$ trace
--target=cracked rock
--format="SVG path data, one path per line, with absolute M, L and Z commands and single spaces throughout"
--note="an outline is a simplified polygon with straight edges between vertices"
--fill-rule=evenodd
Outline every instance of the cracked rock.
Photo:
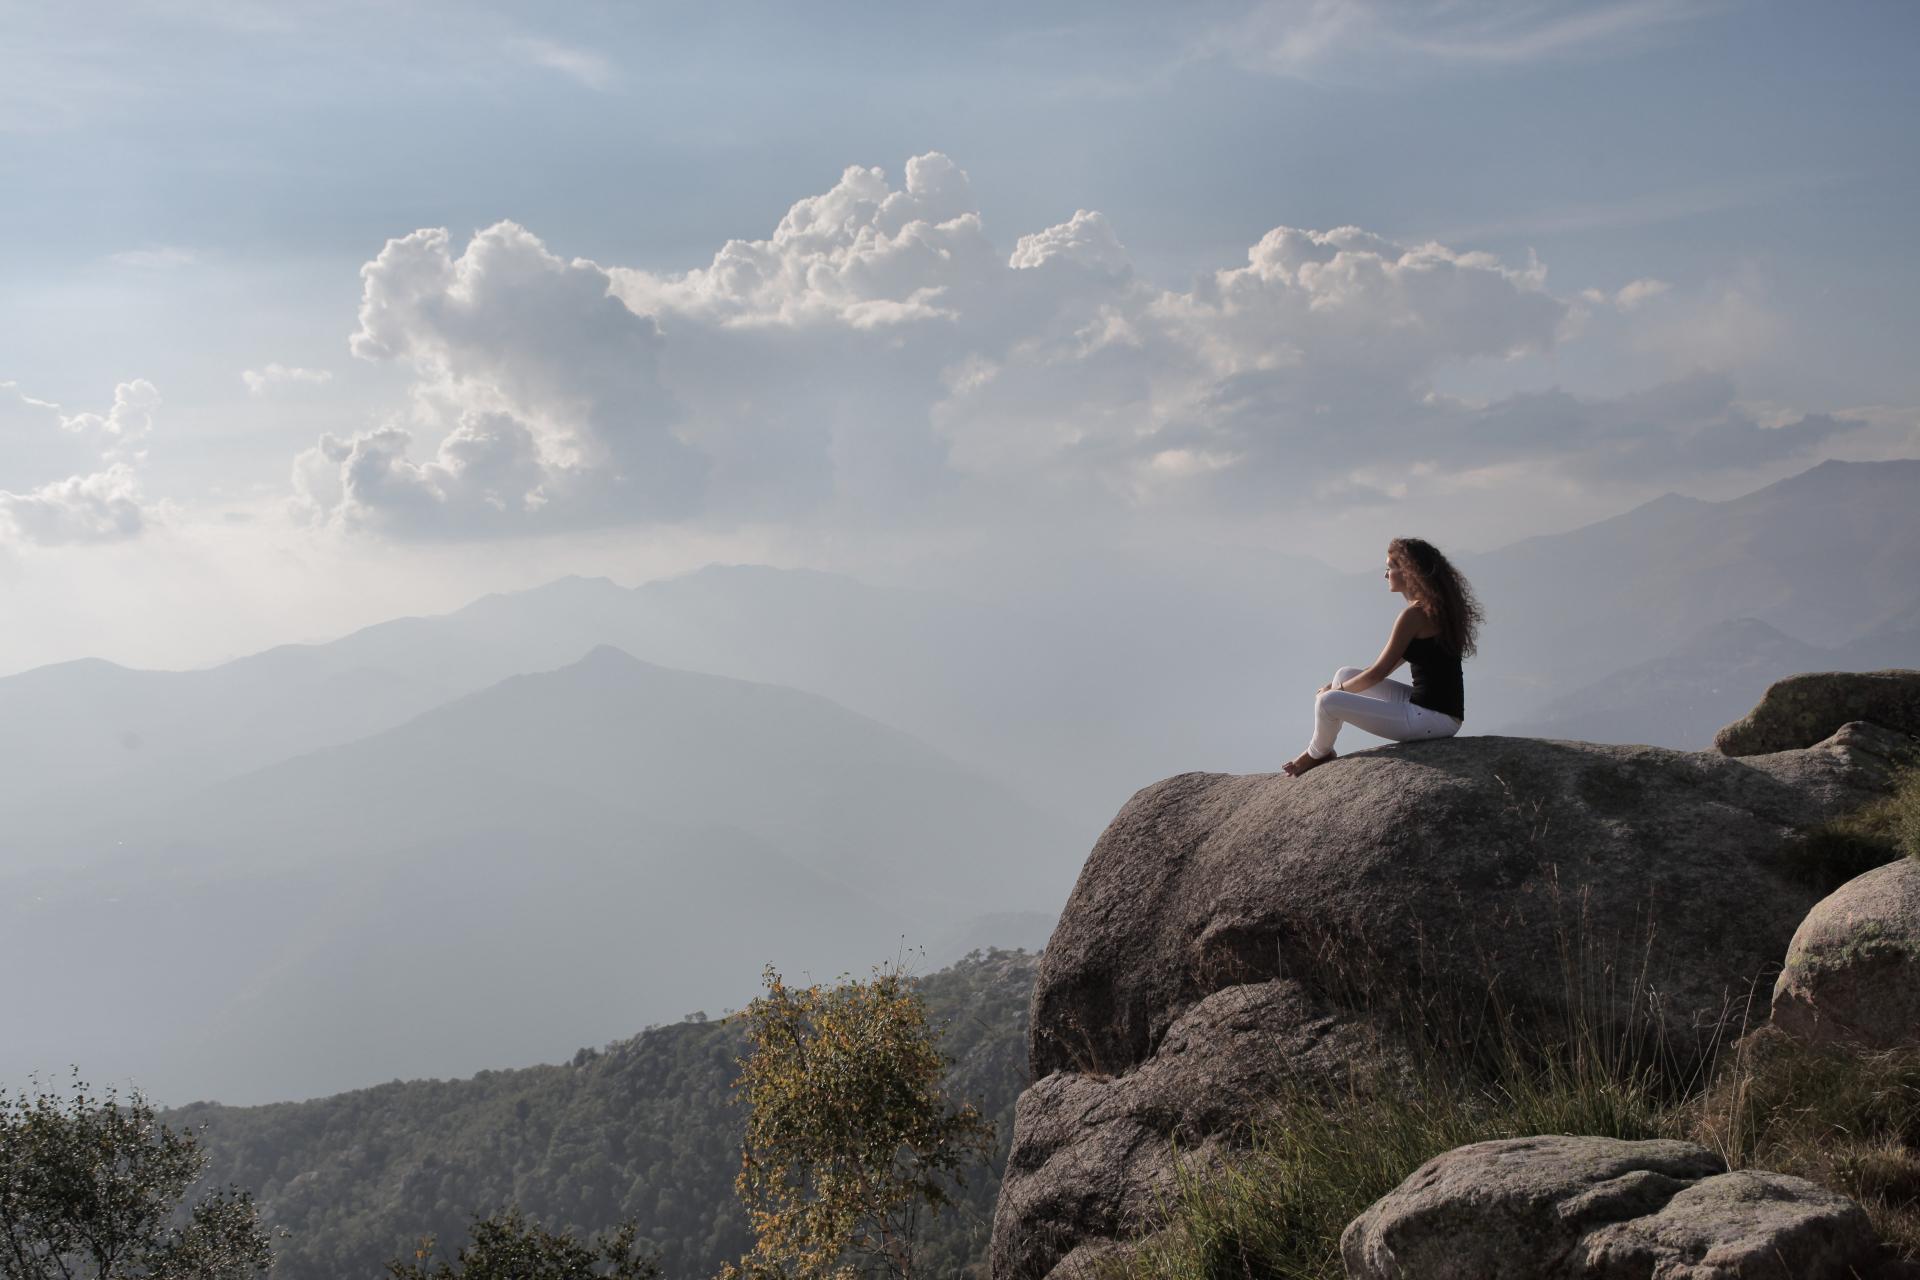
M 1477 1143 L 1435 1157 L 1348 1226 L 1340 1242 L 1347 1273 L 1358 1280 L 1839 1280 L 1873 1264 L 1877 1248 L 1865 1211 L 1853 1201 L 1802 1179 L 1769 1172 L 1729 1172 L 1716 1154 L 1690 1143 L 1663 1140 L 1634 1142 L 1598 1137 L 1531 1137 Z

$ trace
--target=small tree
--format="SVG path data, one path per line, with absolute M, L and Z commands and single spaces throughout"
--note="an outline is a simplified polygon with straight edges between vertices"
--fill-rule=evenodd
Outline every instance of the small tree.
M 919 1216 L 948 1206 L 968 1164 L 985 1159 L 992 1150 L 993 1128 L 971 1105 L 951 1109 L 940 1088 L 946 1065 L 918 990 L 900 971 L 878 971 L 870 982 L 846 980 L 834 986 L 789 987 L 770 966 L 764 976 L 766 992 L 739 1015 L 748 1025 L 748 1052 L 734 1090 L 750 1109 L 736 1190 L 747 1208 L 756 1246 L 744 1259 L 722 1271 L 725 1278 L 794 1277 L 805 1280 L 855 1276 L 876 1269 L 890 1277 L 911 1277 Z
M 483 1219 L 476 1217 L 470 1230 L 470 1243 L 459 1250 L 453 1262 L 441 1261 L 433 1267 L 434 1239 L 427 1236 L 411 1262 L 390 1262 L 387 1271 L 392 1280 L 654 1280 L 660 1273 L 651 1259 L 636 1252 L 637 1225 L 629 1220 L 612 1234 L 588 1245 L 525 1220 L 517 1208 L 508 1208 Z
M 113 1091 L 97 1098 L 76 1078 L 71 1099 L 43 1091 L 0 1097 L 0 1276 L 7 1280 L 238 1280 L 262 1274 L 271 1263 L 269 1239 L 248 1193 L 234 1188 L 207 1193 L 183 1214 L 183 1200 L 208 1162 L 192 1133 L 178 1133 L 157 1122 L 154 1110 L 137 1091 L 123 1103 Z

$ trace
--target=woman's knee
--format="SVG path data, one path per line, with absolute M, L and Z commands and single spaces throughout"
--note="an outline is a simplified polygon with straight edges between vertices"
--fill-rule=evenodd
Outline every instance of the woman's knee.
M 1343 666 L 1335 672 L 1332 683 L 1338 684 L 1349 678 L 1359 675 L 1364 669 L 1350 666 Z

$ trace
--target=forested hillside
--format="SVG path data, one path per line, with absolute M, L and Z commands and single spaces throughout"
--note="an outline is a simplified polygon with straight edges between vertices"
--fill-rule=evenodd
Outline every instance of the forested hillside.
M 289 1233 L 276 1244 L 275 1280 L 375 1280 L 388 1259 L 410 1254 L 421 1234 L 462 1241 L 470 1217 L 511 1203 L 550 1225 L 589 1235 L 632 1215 L 659 1248 L 666 1277 L 704 1277 L 747 1245 L 745 1222 L 732 1190 L 744 1117 L 728 1100 L 744 1038 L 739 1024 L 695 1017 L 595 1050 L 582 1049 L 567 1065 L 481 1073 L 469 1080 L 401 1082 L 305 1102 L 241 1108 L 198 1103 L 170 1114 L 169 1123 L 203 1126 L 211 1183 L 233 1182 L 254 1191 L 271 1226 Z M 1025 1083 L 1027 1006 L 1037 960 L 1027 953 L 994 951 L 972 957 L 920 980 L 934 1024 L 943 1028 L 951 1095 L 973 1102 L 997 1124 L 993 1167 L 970 1179 L 959 1211 L 937 1218 L 928 1234 L 927 1275 L 983 1276 L 990 1222 L 1018 1093 Z

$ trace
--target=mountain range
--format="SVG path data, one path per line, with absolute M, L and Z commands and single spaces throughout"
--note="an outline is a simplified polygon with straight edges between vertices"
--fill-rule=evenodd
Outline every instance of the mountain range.
M 744 1000 L 763 961 L 825 975 L 914 949 L 1023 944 L 1042 938 L 1089 845 L 1132 790 L 1173 772 L 1270 770 L 1305 738 L 1313 689 L 1338 665 L 1371 661 L 1398 605 L 1374 572 L 1351 574 L 1257 554 L 1218 553 L 1191 565 L 1105 557 L 1038 567 L 1001 592 L 879 586 L 828 573 L 726 565 L 634 588 L 583 577 L 484 598 L 445 616 L 395 619 L 324 644 L 284 646 L 196 672 L 137 671 L 88 659 L 0 678 L 0 965 L 33 975 L 0 1058 L 0 1079 L 80 1061 L 98 1076 L 123 1073 L 165 1097 L 290 1098 L 407 1074 L 441 1074 L 531 1061 L 557 1041 L 592 1042 L 641 1023 Z M 1459 559 L 1489 611 L 1480 652 L 1467 666 L 1468 730 L 1701 747 L 1777 677 L 1808 668 L 1914 665 L 1920 642 L 1920 462 L 1827 464 L 1727 503 L 1667 496 L 1600 523 Z

